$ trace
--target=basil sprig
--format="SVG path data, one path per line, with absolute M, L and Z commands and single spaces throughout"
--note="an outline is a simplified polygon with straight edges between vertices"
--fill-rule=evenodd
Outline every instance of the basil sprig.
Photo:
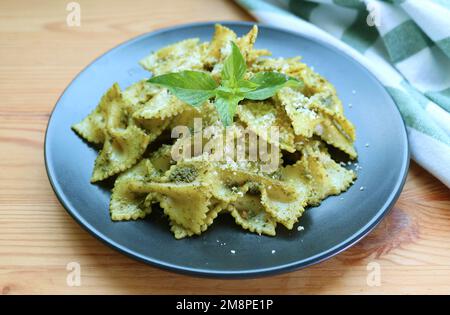
M 224 60 L 220 85 L 215 81 L 209 73 L 197 71 L 184 71 L 166 74 L 150 78 L 148 82 L 167 88 L 173 94 L 178 98 L 188 104 L 195 107 L 199 106 L 209 99 L 214 98 L 214 104 L 219 114 L 222 123 L 226 126 L 231 125 L 236 112 L 238 103 L 244 99 L 257 100 L 263 100 L 271 97 L 280 89 L 287 86 L 296 87 L 303 85 L 301 81 L 278 72 L 258 72 L 249 80 L 244 79 L 247 68 L 245 60 L 236 44 L 232 42 L 232 50 L 229 56 Z

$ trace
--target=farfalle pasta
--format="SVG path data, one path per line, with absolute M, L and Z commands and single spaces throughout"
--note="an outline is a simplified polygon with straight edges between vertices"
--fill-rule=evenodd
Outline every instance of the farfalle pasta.
M 95 162 L 90 182 L 95 183 L 110 178 L 114 180 L 109 209 L 112 221 L 140 220 L 153 211 L 163 211 L 168 219 L 171 231 L 177 239 L 198 235 L 206 231 L 219 215 L 231 215 L 239 226 L 251 232 L 274 236 L 279 225 L 292 230 L 308 206 L 318 205 L 324 198 L 346 191 L 357 175 L 332 159 L 328 150 L 330 146 L 347 154 L 350 159 L 358 157 L 353 145 L 355 138 L 355 127 L 344 115 L 342 105 L 333 86 L 296 57 L 292 58 L 272 58 L 267 50 L 254 48 L 258 30 L 255 25 L 249 33 L 239 37 L 231 30 L 221 25 L 216 25 L 215 33 L 210 42 L 202 42 L 198 39 L 187 39 L 163 48 L 140 61 L 141 65 L 154 76 L 183 71 L 197 71 L 208 73 L 218 82 L 223 79 L 224 60 L 232 53 L 231 43 L 236 43 L 248 67 L 242 77 L 251 81 L 259 73 L 271 71 L 302 81 L 302 85 L 281 87 L 273 96 L 263 99 L 245 99 L 238 102 L 232 126 L 225 126 L 221 121 L 213 101 L 208 99 L 195 108 L 174 95 L 170 89 L 142 80 L 122 90 L 117 83 L 106 91 L 96 108 L 82 121 L 72 126 L 73 130 L 86 141 L 102 147 Z M 250 160 L 249 147 L 256 143 L 258 152 L 264 147 L 268 156 L 279 161 L 275 168 L 266 168 L 267 161 L 260 155 Z M 173 139 L 174 129 L 183 126 L 182 137 Z M 272 128 L 277 128 L 276 137 L 267 132 Z M 201 133 L 196 129 L 198 120 L 202 126 Z

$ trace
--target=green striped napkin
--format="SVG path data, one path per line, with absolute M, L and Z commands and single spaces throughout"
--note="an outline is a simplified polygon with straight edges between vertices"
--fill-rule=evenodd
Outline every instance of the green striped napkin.
M 330 43 L 349 54 L 372 72 L 385 86 L 395 101 L 407 126 L 412 158 L 419 164 L 443 182 L 446 186 L 450 188 L 450 0 L 289 0 L 235 0 L 258 20 L 263 23 L 315 36 Z

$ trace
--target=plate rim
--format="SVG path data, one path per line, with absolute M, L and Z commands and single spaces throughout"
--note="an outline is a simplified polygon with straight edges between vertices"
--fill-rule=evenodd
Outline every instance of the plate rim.
M 392 97 L 377 77 L 359 61 L 344 51 L 323 40 L 300 31 L 291 31 L 284 28 L 256 22 L 223 20 L 179 24 L 158 29 L 141 34 L 116 45 L 100 55 L 83 68 L 70 82 L 64 89 L 58 98 L 50 114 L 45 132 L 44 145 L 44 156 L 46 173 L 52 188 L 59 202 L 70 216 L 87 232 L 111 248 L 133 259 L 158 268 L 175 273 L 206 278 L 220 278 L 224 279 L 251 278 L 275 275 L 305 268 L 314 265 L 331 258 L 353 246 L 370 233 L 390 211 L 402 192 L 408 173 L 410 162 L 410 150 L 406 125 Z M 403 127 L 401 137 L 405 144 L 402 158 L 401 175 L 397 179 L 393 189 L 383 206 L 379 209 L 374 217 L 350 237 L 331 248 L 316 255 L 300 261 L 296 261 L 286 264 L 264 268 L 237 270 L 210 270 L 201 268 L 181 266 L 156 259 L 141 254 L 117 243 L 95 228 L 80 215 L 77 210 L 69 206 L 66 197 L 61 193 L 62 189 L 56 181 L 52 161 L 48 154 L 48 133 L 55 111 L 63 96 L 70 87 L 83 73 L 100 59 L 117 50 L 149 36 L 153 36 L 169 31 L 174 31 L 191 27 L 206 26 L 213 26 L 218 23 L 229 26 L 252 26 L 256 24 L 259 27 L 283 32 L 308 39 L 340 54 L 350 59 L 366 71 L 368 75 L 378 82 L 394 105 L 395 111 Z

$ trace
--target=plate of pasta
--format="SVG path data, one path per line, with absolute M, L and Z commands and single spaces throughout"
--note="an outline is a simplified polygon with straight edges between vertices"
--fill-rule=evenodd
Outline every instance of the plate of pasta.
M 405 127 L 395 104 L 378 80 L 355 60 L 337 49 L 304 34 L 243 22 L 225 22 L 182 25 L 142 35 L 112 49 L 87 66 L 64 91 L 53 111 L 46 131 L 45 156 L 48 177 L 58 198 L 70 215 L 93 235 L 119 251 L 144 262 L 170 270 L 203 276 L 236 277 L 265 275 L 302 268 L 331 257 L 357 242 L 376 226 L 396 201 L 404 184 L 409 162 L 409 154 Z

